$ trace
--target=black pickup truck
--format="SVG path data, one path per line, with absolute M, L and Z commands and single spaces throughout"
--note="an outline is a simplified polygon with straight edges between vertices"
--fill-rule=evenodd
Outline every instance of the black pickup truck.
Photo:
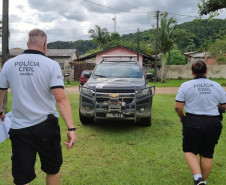
M 82 124 L 89 124 L 101 120 L 130 120 L 143 126 L 151 126 L 151 110 L 153 97 L 155 93 L 155 86 L 149 86 L 146 79 L 151 79 L 155 76 L 150 73 L 144 74 L 138 62 L 129 57 L 108 58 L 106 57 L 97 65 L 90 76 L 87 76 L 89 79 L 85 85 L 80 87 L 79 112 L 80 120 Z

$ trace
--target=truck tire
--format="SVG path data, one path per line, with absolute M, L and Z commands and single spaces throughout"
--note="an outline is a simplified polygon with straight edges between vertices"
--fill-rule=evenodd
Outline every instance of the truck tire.
M 151 126 L 152 122 L 151 121 L 151 114 L 150 116 L 146 118 L 142 118 L 139 122 L 138 124 L 141 126 L 147 126 L 145 127 L 150 126 Z
M 92 124 L 93 120 L 92 122 L 92 118 L 83 116 L 81 114 L 79 109 L 79 116 L 80 120 L 83 125 L 87 125 Z

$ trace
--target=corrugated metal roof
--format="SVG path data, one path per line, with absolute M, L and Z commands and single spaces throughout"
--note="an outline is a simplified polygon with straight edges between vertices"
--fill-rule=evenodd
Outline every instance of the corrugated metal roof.
M 195 58 L 204 58 L 205 56 L 204 52 L 188 52 L 186 53 L 182 53 L 185 55 Z M 208 51 L 207 54 L 208 58 L 210 55 L 210 54 Z
M 192 51 L 194 52 L 186 52 L 182 54 L 192 56 L 200 52 L 196 51 Z
M 76 53 L 77 50 L 75 49 L 47 49 L 47 51 L 46 56 L 51 57 L 69 57 Z M 10 56 L 16 56 L 22 54 L 24 51 L 24 49 L 18 48 L 13 48 L 9 50 Z M 2 51 L 0 51 L 0 55 L 2 56 Z
M 21 54 L 25 51 L 23 49 L 19 48 L 13 48 L 9 50 L 10 56 L 16 56 Z
M 205 54 L 203 53 L 198 53 L 192 56 L 195 58 L 204 58 L 205 56 Z M 206 52 L 208 58 L 210 55 L 207 51 L 207 54 Z
M 63 56 L 68 57 L 66 56 L 70 56 L 77 53 L 75 52 L 78 50 L 74 49 L 47 49 L 46 57 L 47 56 L 53 56 L 51 57 L 56 56 L 61 56 L 61 57 Z
M 114 48 L 119 48 L 119 47 L 123 48 L 127 50 L 129 50 L 135 53 L 137 53 L 137 51 L 135 51 L 126 47 L 120 45 L 116 45 L 118 46 L 115 46 L 111 48 L 106 49 L 95 53 L 90 54 L 90 55 L 78 58 L 75 60 L 70 63 L 72 63 L 78 61 L 83 61 L 91 58 L 96 57 L 97 54 L 111 50 L 116 49 Z M 148 55 L 141 53 L 140 54 L 145 58 L 146 58 L 154 60 L 155 58 L 154 56 Z

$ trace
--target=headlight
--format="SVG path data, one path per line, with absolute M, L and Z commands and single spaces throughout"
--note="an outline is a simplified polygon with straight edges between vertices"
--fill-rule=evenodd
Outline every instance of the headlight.
M 93 90 L 86 88 L 82 88 L 81 91 L 81 93 L 87 96 L 93 96 Z
M 147 89 L 138 90 L 137 93 L 137 97 L 140 97 L 149 95 L 150 91 L 149 92 L 149 88 L 145 88 Z

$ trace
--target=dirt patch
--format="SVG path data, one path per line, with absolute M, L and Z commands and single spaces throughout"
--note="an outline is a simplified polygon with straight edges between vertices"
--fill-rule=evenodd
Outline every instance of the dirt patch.
M 156 87 L 156 94 L 177 94 L 177 92 L 179 87 Z
M 68 94 L 79 94 L 79 87 L 78 86 L 72 87 L 66 87 L 65 85 L 65 92 Z

